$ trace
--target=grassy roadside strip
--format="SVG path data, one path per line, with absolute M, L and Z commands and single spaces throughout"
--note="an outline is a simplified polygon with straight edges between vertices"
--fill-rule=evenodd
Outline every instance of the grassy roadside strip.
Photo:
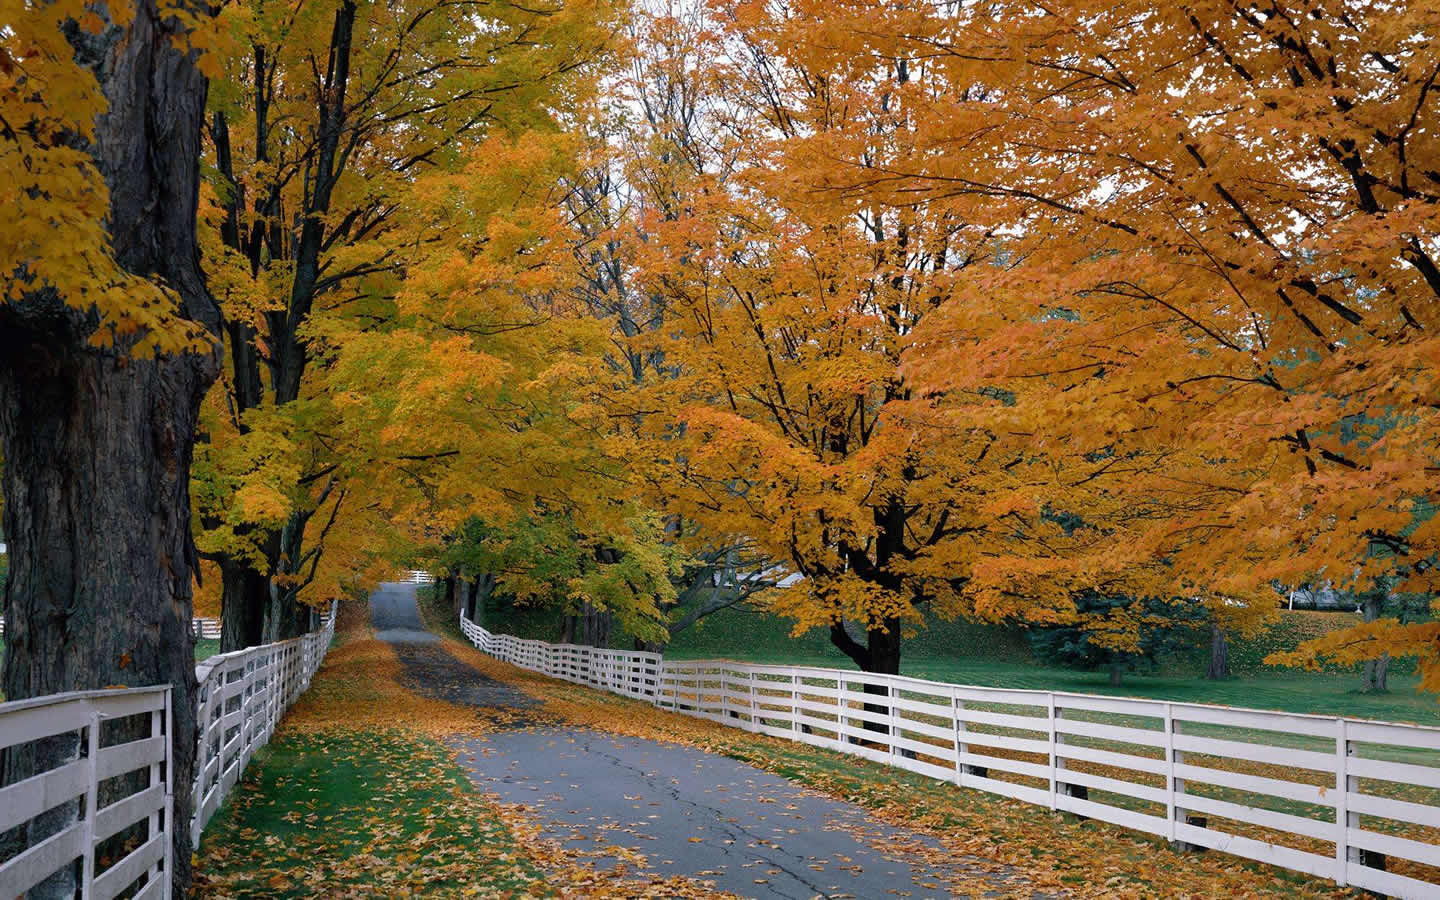
M 234 798 L 206 834 L 200 853 L 197 896 L 267 897 L 480 894 L 492 896 L 545 894 L 542 875 L 501 821 L 455 769 L 446 748 L 432 740 L 399 730 L 369 732 L 331 730 L 282 734 L 263 752 Z
M 988 794 L 968 790 L 815 748 L 742 732 L 713 723 L 663 712 L 649 705 L 546 678 L 496 661 L 453 637 L 453 629 L 436 628 L 446 634 L 452 652 L 487 675 L 508 682 L 545 701 L 547 710 L 574 724 L 625 734 L 693 745 L 754 765 L 835 797 L 857 803 L 893 825 L 924 830 L 939 840 L 944 852 L 1023 870 L 1033 890 L 1062 892 L 1076 896 L 1169 897 L 1249 896 L 1320 897 L 1355 896 L 1349 891 L 1300 874 L 1217 853 L 1179 855 L 1162 840 L 1098 822 L 1073 822 L 1064 816 Z
M 290 711 L 269 745 L 252 762 L 243 783 L 208 827 L 196 856 L 196 897 L 580 897 L 711 896 L 684 882 L 632 882 L 613 873 L 577 868 L 555 844 L 539 839 L 537 829 L 476 791 L 443 738 L 453 734 L 479 735 L 498 726 L 498 720 L 482 711 L 416 695 L 401 686 L 402 666 L 391 646 L 373 638 L 364 606 L 344 604 L 335 643 L 310 688 Z
M 290 711 L 271 743 L 256 756 L 237 790 L 206 831 L 196 857 L 196 897 L 399 896 L 542 896 L 549 893 L 539 868 L 521 848 L 501 818 L 473 790 L 431 728 L 472 727 L 477 717 L 408 693 L 393 680 L 400 667 L 389 647 L 372 638 L 363 611 L 345 604 L 335 644 L 309 690 Z

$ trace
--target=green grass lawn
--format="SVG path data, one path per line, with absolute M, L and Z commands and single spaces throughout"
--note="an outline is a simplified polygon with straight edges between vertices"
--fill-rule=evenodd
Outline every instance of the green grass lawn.
M 281 732 L 252 762 L 241 785 L 206 830 L 197 857 L 196 896 L 283 897 L 324 895 L 453 896 L 469 885 L 484 885 L 487 895 L 546 895 L 543 877 L 516 844 L 504 823 L 483 802 L 442 745 L 411 733 L 332 731 L 316 733 Z

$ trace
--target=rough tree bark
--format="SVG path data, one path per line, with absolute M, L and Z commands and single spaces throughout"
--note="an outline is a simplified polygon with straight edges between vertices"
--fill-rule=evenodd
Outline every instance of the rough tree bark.
M 1217 623 L 1212 623 L 1212 634 L 1210 659 L 1205 677 L 1212 680 L 1224 680 L 1232 677 L 1228 658 L 1228 638 L 1223 628 Z
M 252 564 L 223 557 L 219 561 L 222 584 L 222 612 L 221 652 L 226 653 L 263 643 L 264 605 L 253 598 L 264 596 L 267 591 L 266 578 Z
M 1388 693 L 1388 668 L 1390 660 L 1389 655 L 1385 654 L 1376 659 L 1367 660 L 1364 664 L 1362 678 L 1362 691 L 1369 693 Z M 1381 590 L 1374 590 L 1365 595 L 1361 605 L 1363 622 L 1373 622 L 1381 616 L 1387 593 Z
M 99 322 L 66 306 L 47 288 L 0 308 L 0 440 L 3 444 L 4 523 L 10 563 L 3 608 L 7 626 L 3 687 L 7 700 L 112 685 L 173 684 L 174 737 L 173 884 L 182 897 L 190 882 L 189 817 L 195 740 L 191 576 L 197 561 L 190 530 L 189 475 L 199 402 L 219 372 L 218 351 L 132 359 L 123 347 L 97 348 L 88 343 Z M 208 85 L 186 52 L 176 19 L 161 16 L 151 0 L 138 0 L 131 22 L 93 36 L 78 28 L 68 31 L 79 61 L 96 74 L 109 103 L 88 149 L 110 188 L 109 229 L 115 258 L 128 272 L 165 283 L 179 295 L 180 315 L 213 337 L 220 331 L 219 311 L 205 289 L 196 239 L 200 131 Z M 5 760 L 4 784 L 78 755 L 74 740 L 57 742 Z M 73 891 L 70 873 L 63 873 L 32 896 L 69 896 Z M 21 839 L 33 843 L 58 824 L 35 822 Z
M 613 616 L 609 611 L 597 608 L 587 600 L 582 602 L 581 608 L 578 614 L 565 616 L 562 634 L 562 643 L 571 643 L 600 648 L 608 648 Z
M 487 575 L 477 575 L 469 581 L 467 592 L 460 611 L 472 621 L 476 621 L 477 608 L 483 596 L 488 595 L 490 589 L 493 584 L 493 576 Z
M 868 629 L 866 633 L 866 644 L 862 645 L 852 637 L 843 622 L 831 623 L 831 642 L 844 652 L 865 672 L 879 674 L 899 674 L 901 647 L 901 629 L 899 618 L 889 618 L 882 624 L 886 627 Z M 890 692 L 884 684 L 864 682 L 864 693 L 888 698 Z M 887 717 L 890 711 L 888 703 L 867 703 L 863 707 L 868 713 Z M 862 723 L 865 729 L 879 733 L 888 734 L 890 728 L 882 723 L 867 719 Z

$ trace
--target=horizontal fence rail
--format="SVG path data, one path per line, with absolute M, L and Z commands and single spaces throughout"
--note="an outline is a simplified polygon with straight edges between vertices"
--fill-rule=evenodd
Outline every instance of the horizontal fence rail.
M 44 882 L 46 895 L 79 893 L 82 898 L 169 898 L 171 890 L 174 785 L 169 780 L 173 733 L 170 685 L 74 692 L 0 704 L 0 756 L 9 755 L 35 774 L 0 788 L 0 836 L 27 824 L 32 834 L 28 848 L 8 858 L 0 855 L 0 897 L 19 897 Z M 201 831 L 235 784 L 255 751 L 266 743 L 282 715 L 307 688 L 333 637 L 335 616 L 332 609 L 318 631 L 293 639 L 213 657 L 196 666 L 198 743 L 192 795 L 195 813 L 188 824 L 192 845 L 197 845 Z M 41 760 L 60 760 L 45 767 L 28 763 L 38 753 Z M 67 882 L 57 888 L 51 878 Z
M 832 669 L 750 664 L 720 660 L 670 661 L 657 654 L 554 644 L 492 633 L 461 615 L 461 630 L 479 650 L 523 668 L 649 702 L 660 708 L 859 757 L 956 784 L 1158 835 L 1186 849 L 1212 849 L 1398 898 L 1440 897 L 1440 728 L 1163 701 L 1044 691 L 963 686 L 911 678 Z

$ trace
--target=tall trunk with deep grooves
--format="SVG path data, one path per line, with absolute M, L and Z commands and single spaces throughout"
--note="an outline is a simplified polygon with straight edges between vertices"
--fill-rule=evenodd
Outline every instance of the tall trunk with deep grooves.
M 268 579 L 254 565 L 243 560 L 233 560 L 225 556 L 219 562 L 222 585 L 222 618 L 221 653 L 242 649 L 262 643 L 265 606 L 268 595 Z
M 5 590 L 6 648 L 2 689 L 11 700 L 71 690 L 170 683 L 174 689 L 173 820 L 170 825 L 175 844 L 173 880 L 178 896 L 188 889 L 190 793 L 195 743 L 191 576 L 196 560 L 190 531 L 189 474 L 199 404 L 219 370 L 218 350 L 152 359 L 129 357 L 123 348 L 96 348 L 88 343 L 97 322 L 63 305 L 48 288 L 0 308 L 0 440 L 3 444 L 4 525 L 11 565 Z M 207 86 L 189 54 L 177 49 L 177 20 L 160 16 L 151 0 L 139 0 L 127 27 L 107 27 L 99 36 L 71 28 L 78 59 L 95 71 L 109 103 L 89 150 L 110 187 L 109 231 L 116 260 L 129 272 L 164 283 L 179 294 L 181 315 L 213 337 L 221 327 L 216 306 L 205 290 L 196 240 L 200 132 Z M 45 769 L 75 752 L 73 744 L 47 747 L 38 759 L 9 759 L 2 780 L 22 778 L 26 764 Z M 61 884 L 40 893 L 64 893 Z

